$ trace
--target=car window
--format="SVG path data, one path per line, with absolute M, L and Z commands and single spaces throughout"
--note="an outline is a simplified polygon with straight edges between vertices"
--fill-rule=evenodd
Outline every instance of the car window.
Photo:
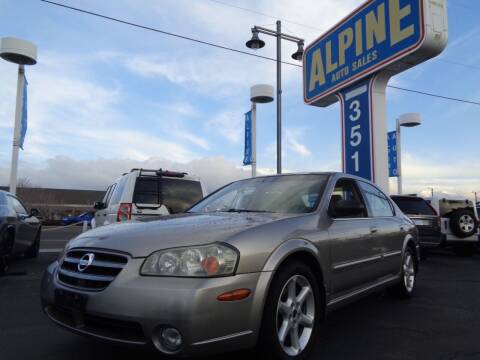
M 436 215 L 436 213 L 433 209 L 425 200 L 421 198 L 409 197 L 398 197 L 394 196 L 396 197 L 392 197 L 393 201 L 396 203 L 403 213 L 413 215 Z
M 361 203 L 366 207 L 358 189 L 353 181 L 349 179 L 339 179 L 336 184 L 330 200 L 329 208 L 333 209 L 338 201 L 343 200 L 352 200 L 357 201 Z M 360 214 L 356 217 L 367 217 L 368 215 L 366 211 L 362 214 Z
M 123 176 L 120 180 L 116 185 L 112 194 L 110 199 L 110 203 L 111 205 L 115 205 L 119 203 L 121 199 L 122 195 L 124 191 L 125 185 L 128 179 L 128 176 Z
M 151 176 L 153 177 L 138 177 L 136 180 L 133 197 L 133 203 L 144 204 L 148 204 L 159 205 L 162 203 L 161 192 L 160 177 Z
M 5 195 L 3 194 L 5 193 L 0 192 L 0 205 L 7 205 L 7 200 Z
M 371 213 L 372 217 L 377 217 L 394 216 L 395 214 L 392 205 L 385 195 L 379 190 L 375 187 L 369 184 L 362 181 L 359 181 L 360 186 L 363 191 L 366 200 L 369 206 Z
M 104 198 L 104 201 L 103 201 L 106 207 L 108 207 L 110 202 L 111 197 L 115 190 L 117 184 L 115 183 L 111 185 L 107 191 L 107 192 Z
M 212 194 L 196 205 L 189 211 L 194 212 L 226 212 L 230 211 L 263 212 L 290 213 L 306 213 L 314 211 L 318 207 L 318 202 L 323 192 L 326 181 L 328 177 L 323 175 L 310 174 L 312 175 L 294 175 L 276 176 L 255 178 L 243 180 L 232 183 Z
M 201 185 L 199 181 L 185 180 L 162 178 L 162 192 L 163 204 L 168 208 L 171 213 L 178 213 L 183 212 L 200 200 L 203 196 Z
M 7 196 L 7 200 L 9 204 L 10 207 L 14 209 L 14 211 L 18 214 L 27 214 L 27 212 L 23 205 L 19 202 L 19 200 L 11 196 Z

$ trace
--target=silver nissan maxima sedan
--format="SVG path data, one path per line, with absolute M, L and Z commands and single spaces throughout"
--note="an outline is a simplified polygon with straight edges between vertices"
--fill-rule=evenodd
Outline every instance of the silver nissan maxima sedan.
M 330 310 L 373 292 L 388 288 L 393 293 L 406 299 L 414 293 L 419 254 L 416 227 L 381 190 L 366 180 L 340 173 L 307 173 L 260 177 L 237 181 L 220 189 L 193 206 L 187 213 L 162 217 L 153 221 L 139 221 L 110 225 L 86 232 L 69 242 L 61 256 L 48 267 L 43 278 L 41 296 L 44 313 L 55 323 L 74 332 L 117 343 L 154 347 L 163 354 L 175 356 L 201 355 L 256 347 L 262 358 L 304 359 L 315 344 L 319 323 Z

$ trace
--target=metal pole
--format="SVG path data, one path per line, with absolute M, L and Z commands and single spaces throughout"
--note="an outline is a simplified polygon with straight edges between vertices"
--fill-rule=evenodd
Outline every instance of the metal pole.
M 433 198 L 434 194 L 434 188 L 432 188 L 434 187 L 430 188 L 431 192 L 431 198 Z
M 20 130 L 21 114 L 22 110 L 23 94 L 24 80 L 25 82 L 24 71 L 24 66 L 19 64 L 18 72 L 17 89 L 17 93 L 15 114 L 14 133 L 12 151 L 11 167 L 10 178 L 10 185 L 9 190 L 11 194 L 16 194 L 17 182 L 18 162 L 19 152 Z
M 402 180 L 402 168 L 401 157 L 402 159 L 401 150 L 401 128 L 399 122 L 397 118 L 396 125 L 396 135 L 397 157 L 397 191 L 398 195 L 402 195 L 402 185 L 403 187 Z
M 252 109 L 251 107 L 252 115 L 252 161 L 251 165 L 252 177 L 256 177 L 256 164 L 257 166 L 256 159 L 256 103 L 252 102 Z
M 474 195 L 475 201 L 475 205 L 476 205 L 478 201 L 477 197 L 477 193 L 475 190 Z
M 276 21 L 277 29 L 276 27 L 277 33 L 276 35 L 277 39 L 277 59 L 276 57 L 277 65 L 277 174 L 282 174 L 282 141 L 281 137 L 282 125 L 282 108 L 281 97 L 282 93 L 281 82 L 281 21 Z

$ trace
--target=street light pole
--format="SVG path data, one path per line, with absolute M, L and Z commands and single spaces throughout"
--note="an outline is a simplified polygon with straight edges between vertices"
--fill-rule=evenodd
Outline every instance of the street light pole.
M 296 60 L 301 60 L 303 55 L 304 40 L 300 38 L 291 35 L 285 34 L 281 32 L 281 21 L 277 20 L 276 23 L 276 30 L 273 30 L 259 26 L 254 26 L 252 29 L 252 39 L 246 42 L 246 46 L 255 50 L 265 46 L 265 42 L 259 39 L 258 34 L 261 33 L 276 37 L 276 45 L 277 85 L 277 162 L 277 175 L 282 173 L 282 115 L 282 96 L 281 73 L 281 64 L 282 60 L 281 51 L 281 39 L 297 43 L 298 49 L 291 57 Z
M 12 63 L 18 64 L 17 94 L 15 112 L 14 133 L 12 149 L 12 155 L 9 190 L 12 194 L 16 194 L 19 152 L 21 137 L 21 123 L 24 91 L 25 79 L 25 70 L 24 65 L 34 65 L 37 61 L 37 49 L 36 45 L 26 40 L 10 37 L 1 38 L 0 47 L 0 57 L 5 60 Z
M 420 114 L 416 113 L 407 113 L 401 115 L 396 121 L 396 135 L 397 157 L 397 189 L 398 195 L 401 195 L 403 190 L 402 171 L 402 164 L 401 141 L 401 127 L 413 127 L 421 125 L 421 118 Z
M 281 138 L 282 130 L 282 97 L 281 74 L 281 21 L 278 20 L 276 23 L 277 29 L 277 56 L 276 60 L 277 64 L 277 174 L 282 174 L 282 136 Z
M 25 83 L 24 66 L 19 64 L 18 69 L 17 90 L 16 105 L 15 109 L 14 132 L 12 150 L 11 168 L 10 175 L 9 192 L 16 195 L 17 181 L 18 167 L 18 163 L 20 143 L 20 126 L 22 113 L 23 95 L 24 81 Z
M 256 160 L 257 159 L 256 154 L 256 103 L 253 101 L 251 107 L 252 115 L 252 156 L 251 167 L 252 177 L 256 177 L 256 169 L 257 165 Z

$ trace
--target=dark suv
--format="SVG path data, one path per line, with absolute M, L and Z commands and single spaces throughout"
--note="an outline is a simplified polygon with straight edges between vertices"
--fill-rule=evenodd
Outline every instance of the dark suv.
M 420 197 L 414 196 L 405 196 L 395 195 L 391 197 L 393 200 L 402 211 L 405 214 L 415 223 L 418 229 L 421 249 L 421 258 L 426 259 L 428 249 L 438 247 L 442 242 L 440 218 L 435 210 L 427 201 Z

